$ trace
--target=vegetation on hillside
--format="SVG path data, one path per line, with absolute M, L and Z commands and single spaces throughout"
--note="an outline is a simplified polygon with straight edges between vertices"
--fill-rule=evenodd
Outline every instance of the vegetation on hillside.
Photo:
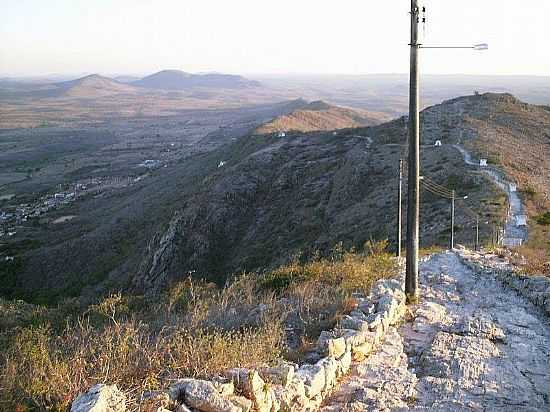
M 477 153 L 499 160 L 498 165 L 509 177 L 516 181 L 530 218 L 528 242 L 518 250 L 524 257 L 523 266 L 526 271 L 535 274 L 543 274 L 550 275 L 550 230 L 545 223 L 550 205 L 550 152 L 548 144 L 548 136 L 550 136 L 550 108 L 545 106 L 537 106 L 524 103 L 509 94 L 488 94 L 476 97 L 477 101 L 471 102 L 478 105 L 477 116 L 467 119 L 467 126 L 476 128 L 479 132 L 477 139 L 472 142 L 472 147 Z
M 174 284 L 163 294 L 155 297 L 112 295 L 86 308 L 80 308 L 75 300 L 66 301 L 54 308 L 32 305 L 19 301 L 0 301 L 0 410 L 65 410 L 75 396 L 97 382 L 115 383 L 127 393 L 135 406 L 144 390 L 166 387 L 172 378 L 212 376 L 229 367 L 246 367 L 272 363 L 284 356 L 296 360 L 305 346 L 315 339 L 320 331 L 332 327 L 350 302 L 352 292 L 366 292 L 377 278 L 393 276 L 396 272 L 395 262 L 385 250 L 386 242 L 369 242 L 363 252 L 347 251 L 339 245 L 330 258 L 319 258 L 303 263 L 294 262 L 261 275 L 245 274 L 234 279 L 222 288 L 210 283 L 188 279 Z M 302 345 L 288 345 L 285 327 L 289 325 L 301 331 Z

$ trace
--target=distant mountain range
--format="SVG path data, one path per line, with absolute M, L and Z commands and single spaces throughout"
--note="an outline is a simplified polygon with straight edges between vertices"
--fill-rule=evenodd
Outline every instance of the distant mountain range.
M 218 88 L 237 89 L 255 87 L 261 86 L 259 82 L 250 80 L 238 75 L 233 75 L 213 73 L 209 74 L 193 74 L 178 70 L 164 70 L 145 77 L 131 83 L 132 85 L 145 88 L 167 90 L 186 90 L 194 88 Z
M 108 96 L 108 95 L 134 93 L 138 92 L 137 88 L 130 85 L 119 82 L 113 79 L 95 74 L 93 74 L 78 79 L 57 83 L 55 85 L 59 93 L 68 97 L 87 97 L 85 98 Z
M 55 97 L 95 98 L 121 94 L 129 94 L 146 93 L 152 91 L 188 91 L 193 92 L 207 89 L 218 90 L 222 89 L 243 90 L 259 87 L 261 83 L 236 75 L 212 73 L 204 74 L 194 74 L 178 70 L 164 70 L 142 78 L 130 76 L 119 76 L 112 78 L 97 74 L 93 74 L 71 80 L 51 82 L 25 81 L 18 79 L 0 78 L 0 90 L 16 93 L 27 93 L 26 97 L 36 98 Z

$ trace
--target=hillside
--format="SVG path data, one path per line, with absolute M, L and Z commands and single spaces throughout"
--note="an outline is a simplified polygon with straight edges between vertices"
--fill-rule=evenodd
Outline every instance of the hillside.
M 538 273 L 550 273 L 550 241 L 550 226 L 544 216 L 550 216 L 550 106 L 528 105 L 510 94 L 485 93 L 456 98 L 428 108 L 422 112 L 421 119 L 423 143 L 433 144 L 438 138 L 445 144 L 460 144 L 473 153 L 476 158 L 487 158 L 489 164 L 516 182 L 518 190 L 529 215 L 529 235 L 527 244 L 520 251 L 528 257 L 528 270 Z M 395 143 L 404 140 L 406 128 L 403 117 L 378 128 L 386 143 Z
M 119 194 L 82 203 L 72 214 L 80 215 L 79 222 L 69 222 L 56 230 L 55 241 L 51 238 L 40 248 L 26 252 L 21 258 L 21 266 L 4 289 L 16 292 L 23 285 L 33 284 L 33 294 L 78 295 L 83 291 L 92 294 L 120 288 L 162 290 L 166 285 L 191 273 L 221 283 L 236 273 L 284 264 L 299 255 L 305 258 L 316 253 L 326 254 L 341 241 L 344 247 L 359 247 L 369 239 L 389 239 L 391 247 L 395 248 L 397 165 L 405 150 L 406 124 L 402 118 L 377 126 L 343 130 L 336 135 L 325 131 L 288 133 L 285 138 L 269 135 L 246 134 L 239 138 L 227 138 L 225 146 L 216 145 L 216 134 L 206 138 L 216 149 L 180 160 L 167 169 L 158 169 L 148 180 Z M 480 229 L 482 241 L 490 240 L 494 226 L 502 222 L 506 206 L 505 196 L 486 176 L 464 162 L 462 154 L 452 145 L 462 139 L 465 146 L 472 147 L 482 141 L 478 118 L 483 119 L 482 103 L 492 96 L 471 96 L 447 102 L 424 110 L 422 174 L 468 198 L 466 204 L 484 217 Z M 449 239 L 449 200 L 422 192 L 421 240 L 424 246 L 436 245 L 447 246 Z M 475 236 L 475 225 L 462 208 L 457 206 L 456 242 L 471 245 Z M 520 110 L 511 111 L 508 118 L 510 133 L 514 133 L 513 124 L 524 122 L 524 113 L 546 109 L 513 102 Z M 305 103 L 299 100 L 285 106 L 286 114 Z M 534 130 L 546 131 L 549 124 L 541 117 Z M 443 141 L 443 147 L 433 147 L 436 138 Z M 547 153 L 541 147 L 534 157 Z M 490 107 L 496 110 L 498 105 L 490 99 Z M 538 171 L 531 171 L 532 179 L 537 179 Z M 464 108 L 457 112 L 457 100 Z M 544 189 L 536 189 L 535 193 L 542 194 Z
M 259 86 L 259 82 L 250 80 L 238 75 L 219 74 L 215 73 L 207 74 L 193 74 L 178 70 L 164 70 L 130 83 L 133 85 L 145 88 L 167 90 L 186 90 L 196 88 L 242 89 Z
M 304 105 L 298 108 L 291 113 L 287 115 L 280 116 L 265 124 L 256 130 L 256 133 L 261 134 L 273 133 L 281 131 L 293 131 L 306 132 L 326 130 L 333 130 L 371 125 L 379 124 L 385 121 L 389 120 L 389 116 L 381 113 L 371 112 L 363 110 L 340 107 L 328 104 L 322 101 L 316 101 L 309 103 L 304 101 Z
M 318 132 L 291 135 L 284 138 L 268 135 L 245 137 L 214 155 L 225 163 L 202 180 L 197 190 L 174 215 L 165 229 L 152 239 L 147 248 L 147 252 L 132 282 L 140 290 L 161 289 L 184 273 L 193 273 L 219 282 L 229 274 L 269 267 L 287 262 L 296 256 L 310 257 L 316 253 L 326 254 L 340 241 L 345 248 L 360 247 L 369 239 L 395 241 L 397 166 L 401 148 L 397 145 L 378 144 L 378 137 L 367 129 L 361 133 L 353 130 L 337 134 Z M 489 220 L 499 220 L 500 206 L 491 204 L 501 195 L 481 176 L 468 176 L 461 154 L 451 146 L 425 151 L 423 155 L 424 170 L 435 180 L 444 184 L 452 181 L 459 193 L 466 193 L 486 211 Z M 434 244 L 447 245 L 449 229 L 449 201 L 426 194 L 422 200 L 422 241 L 425 246 Z M 457 239 L 464 243 L 471 242 L 473 231 L 466 215 L 457 212 Z M 481 228 L 482 237 L 489 237 L 488 228 Z M 369 143 L 368 135 L 373 136 L 373 143 Z
M 55 84 L 56 90 L 60 96 L 78 98 L 94 98 L 108 96 L 118 94 L 129 94 L 136 93 L 138 90 L 134 87 L 97 74 L 93 74 L 77 79 Z

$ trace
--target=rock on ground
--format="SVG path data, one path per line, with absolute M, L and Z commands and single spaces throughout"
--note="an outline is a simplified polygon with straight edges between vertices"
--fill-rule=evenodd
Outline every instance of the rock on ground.
M 126 396 L 114 385 L 96 384 L 87 391 L 87 392 L 80 395 L 73 401 L 70 411 L 73 412 L 124 412 L 126 409 Z

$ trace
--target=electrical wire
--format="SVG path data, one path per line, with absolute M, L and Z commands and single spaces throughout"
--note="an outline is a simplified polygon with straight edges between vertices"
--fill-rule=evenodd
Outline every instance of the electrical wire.
M 431 185 L 421 181 L 422 183 L 422 187 L 426 190 L 441 197 L 448 199 L 452 199 L 453 197 L 452 193 L 450 194 L 432 186 Z
M 427 191 L 440 197 L 442 197 L 448 199 L 452 199 L 452 196 L 448 196 L 448 195 L 432 188 L 424 184 L 421 186 Z
M 440 190 L 441 191 L 450 194 L 448 195 L 452 195 L 454 191 L 448 188 L 437 183 L 431 179 L 426 176 L 423 176 L 423 180 L 427 183 L 431 185 L 435 188 Z

